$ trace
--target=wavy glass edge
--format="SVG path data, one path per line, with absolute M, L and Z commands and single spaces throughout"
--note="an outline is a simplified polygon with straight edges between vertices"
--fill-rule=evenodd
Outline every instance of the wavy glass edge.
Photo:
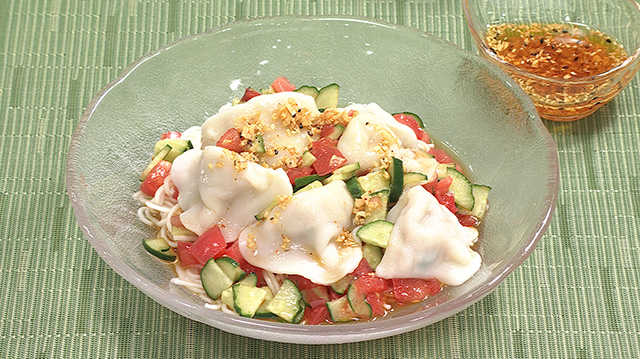
M 74 132 L 67 156 L 66 172 L 67 191 L 79 225 L 94 249 L 113 270 L 158 303 L 183 316 L 231 333 L 261 339 L 279 342 L 309 344 L 336 344 L 363 341 L 393 336 L 425 327 L 458 313 L 490 293 L 510 274 L 529 257 L 548 227 L 556 206 L 559 181 L 558 177 L 559 167 L 555 143 L 536 113 L 532 103 L 525 103 L 524 108 L 530 113 L 534 113 L 534 129 L 544 138 L 548 149 L 545 157 L 552 165 L 549 178 L 545 180 L 548 193 L 544 205 L 546 210 L 538 220 L 534 237 L 518 251 L 518 255 L 501 268 L 498 275 L 484 281 L 465 295 L 448 300 L 441 304 L 397 318 L 384 319 L 384 323 L 377 321 L 316 326 L 308 326 L 264 321 L 229 315 L 185 302 L 165 288 L 145 281 L 120 258 L 112 256 L 106 246 L 94 234 L 96 228 L 92 224 L 88 214 L 79 198 L 83 188 L 75 168 L 79 150 L 78 139 L 84 136 L 85 129 L 93 113 L 111 89 L 123 81 L 141 64 L 180 43 L 193 40 L 200 36 L 216 33 L 244 24 L 253 24 L 266 21 L 288 20 L 362 22 L 387 28 L 391 31 L 408 31 L 418 33 L 445 46 L 456 48 L 472 56 L 476 55 L 452 43 L 420 30 L 371 18 L 346 16 L 275 16 L 238 21 L 212 28 L 204 32 L 183 37 L 146 54 L 131 64 L 114 80 L 103 88 L 92 98 L 80 119 Z M 512 83 L 511 79 L 494 65 L 481 59 L 503 83 Z M 509 88 L 526 96 L 514 82 Z M 438 312 L 434 313 L 437 306 Z

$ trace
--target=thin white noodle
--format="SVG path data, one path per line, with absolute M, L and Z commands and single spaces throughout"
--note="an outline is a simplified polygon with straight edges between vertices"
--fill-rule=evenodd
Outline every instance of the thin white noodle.
M 220 310 L 225 313 L 231 314 L 238 315 L 235 311 L 229 308 L 226 304 L 222 303 L 221 302 L 221 306 Z
M 167 207 L 159 205 L 156 204 L 150 201 L 146 203 L 146 206 L 155 210 L 159 212 L 164 212 L 168 213 L 171 209 L 173 207 Z
M 147 208 L 145 207 L 140 207 L 137 212 L 138 217 L 140 221 L 149 226 L 154 226 L 154 223 L 147 218 L 146 213 Z
M 268 287 L 274 295 L 276 294 L 280 287 L 280 284 L 273 273 L 265 270 L 263 270 L 263 276 L 266 283 Z
M 217 310 L 221 310 L 221 308 L 223 304 L 221 303 L 205 303 L 204 306 L 209 309 Z

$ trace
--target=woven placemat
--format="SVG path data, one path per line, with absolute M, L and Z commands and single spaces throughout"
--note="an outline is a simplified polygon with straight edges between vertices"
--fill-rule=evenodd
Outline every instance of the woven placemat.
M 617 99 L 587 119 L 572 123 L 546 123 L 559 149 L 561 185 L 557 213 L 534 254 L 489 296 L 464 311 L 427 328 L 389 338 L 353 344 L 315 346 L 274 343 L 232 335 L 182 317 L 155 303 L 109 268 L 83 236 L 75 220 L 65 189 L 65 156 L 75 126 L 89 100 L 138 57 L 173 40 L 239 19 L 288 14 L 318 15 L 337 14 L 372 17 L 425 30 L 473 51 L 473 45 L 465 24 L 460 1 L 444 0 L 368 1 L 362 0 L 246 1 L 117 0 L 109 1 L 55 0 L 3 0 L 0 9 L 0 358 L 445 358 L 635 358 L 640 350 L 640 213 L 640 78 L 636 78 Z

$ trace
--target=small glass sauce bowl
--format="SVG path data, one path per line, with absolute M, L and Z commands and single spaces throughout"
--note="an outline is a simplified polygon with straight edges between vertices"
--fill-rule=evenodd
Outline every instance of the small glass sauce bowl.
M 577 0 L 569 2 L 522 0 L 463 0 L 465 15 L 470 31 L 481 55 L 497 64 L 511 76 L 532 99 L 541 117 L 556 121 L 573 121 L 586 117 L 611 100 L 628 84 L 640 68 L 640 4 L 634 0 Z

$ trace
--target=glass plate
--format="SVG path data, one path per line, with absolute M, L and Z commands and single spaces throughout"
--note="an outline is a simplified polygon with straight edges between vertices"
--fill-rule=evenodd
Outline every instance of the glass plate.
M 117 273 L 162 305 L 184 316 L 232 333 L 273 341 L 319 344 L 353 342 L 390 336 L 423 327 L 459 312 L 490 292 L 528 257 L 546 229 L 555 206 L 558 187 L 558 166 L 555 146 L 527 96 L 500 70 L 476 56 L 450 43 L 414 29 L 360 18 L 328 17 L 276 17 L 233 23 L 171 43 L 140 58 L 95 97 L 80 120 L 68 154 L 67 177 L 68 191 L 80 226 L 96 251 Z M 471 279 L 459 287 L 448 287 L 441 293 L 421 303 L 405 306 L 384 318 L 369 322 L 314 326 L 295 325 L 244 318 L 206 309 L 200 299 L 168 282 L 174 276 L 171 268 L 150 257 L 141 246 L 141 239 L 153 235 L 136 217 L 137 203 L 131 196 L 139 187 L 138 176 L 148 163 L 154 143 L 162 132 L 173 130 L 179 131 L 201 123 L 234 97 L 241 96 L 245 86 L 268 87 L 272 80 L 281 75 L 287 76 L 294 84 L 322 86 L 335 82 L 341 85 L 340 104 L 376 102 L 389 112 L 410 111 L 421 116 L 431 137 L 449 149 L 463 164 L 474 181 L 491 186 L 490 205 L 477 247 L 483 259 L 482 269 Z

